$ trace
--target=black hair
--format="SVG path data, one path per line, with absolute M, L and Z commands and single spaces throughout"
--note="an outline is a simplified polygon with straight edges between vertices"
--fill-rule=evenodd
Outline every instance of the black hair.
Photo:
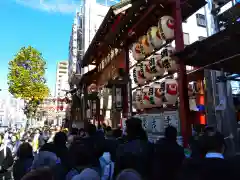
M 224 136 L 219 132 L 217 131 L 213 132 L 209 132 L 204 134 L 203 138 L 204 138 L 203 140 L 205 152 L 221 152 L 225 146 Z
M 67 135 L 63 132 L 60 132 L 56 133 L 56 134 L 54 138 L 54 144 L 59 145 L 65 145 L 67 141 Z
M 92 124 L 88 124 L 87 128 L 87 132 L 89 135 L 90 136 L 94 135 L 95 133 L 96 135 L 96 126 Z
M 24 159 L 33 158 L 33 152 L 32 154 L 33 150 L 32 146 L 28 143 L 26 142 L 25 142 L 21 144 L 18 149 L 17 153 L 17 157 L 20 159 Z
M 138 138 L 142 137 L 143 133 L 142 123 L 141 119 L 133 117 L 130 117 L 132 118 L 126 120 L 126 124 L 127 130 L 126 128 L 127 132 L 127 136 L 129 140 Z
M 54 144 L 50 143 L 47 143 L 45 144 L 41 147 L 39 151 L 46 151 L 54 153 L 56 153 L 55 147 Z
M 169 126 L 165 128 L 165 137 L 166 139 L 175 141 L 177 137 L 177 129 L 176 128 L 172 126 Z
M 122 136 L 122 130 L 119 128 L 117 128 L 113 130 L 113 136 L 116 138 L 118 138 Z
M 109 126 L 107 126 L 105 130 L 107 132 L 113 131 L 111 130 L 113 129 Z

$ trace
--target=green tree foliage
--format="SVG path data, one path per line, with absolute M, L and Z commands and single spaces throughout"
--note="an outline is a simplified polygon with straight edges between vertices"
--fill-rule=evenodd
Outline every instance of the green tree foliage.
M 28 47 L 22 47 L 19 52 L 15 55 L 14 59 L 9 62 L 9 68 L 8 81 L 9 91 L 14 97 L 23 99 L 27 102 L 24 110 L 27 117 L 29 117 L 35 114 L 38 105 L 42 100 L 48 96 L 49 90 L 46 84 L 46 81 L 44 77 L 45 73 L 45 69 L 46 63 L 41 54 L 38 50 L 30 46 Z

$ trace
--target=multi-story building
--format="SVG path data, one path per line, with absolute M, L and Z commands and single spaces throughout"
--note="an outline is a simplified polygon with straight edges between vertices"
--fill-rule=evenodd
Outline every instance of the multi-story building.
M 22 126 L 24 125 L 26 121 L 26 117 L 24 114 L 23 110 L 24 106 L 24 102 L 23 100 L 14 98 L 12 95 L 8 94 L 9 95 L 0 98 L 0 126 L 5 126 L 22 125 Z
M 50 124 L 61 125 L 62 121 L 65 117 L 65 114 L 67 110 L 68 106 L 68 105 L 65 100 L 65 98 L 47 97 L 49 98 L 44 99 L 44 101 L 39 105 L 38 112 L 38 117 L 40 122 L 42 123 L 46 121 Z
M 58 61 L 57 67 L 56 78 L 55 93 L 55 97 L 60 97 L 65 96 L 66 90 L 69 90 L 69 87 L 67 86 L 63 86 L 63 84 L 65 85 L 69 83 L 64 83 L 64 81 L 69 81 L 67 80 L 68 72 L 68 61 L 60 61 L 59 63 Z
M 74 22 L 72 28 L 72 33 L 70 38 L 69 49 L 69 68 L 68 66 L 69 72 L 68 76 L 69 80 L 69 84 L 73 87 L 75 83 L 76 83 L 78 78 L 77 78 L 76 74 L 80 75 L 85 73 L 92 69 L 93 67 L 94 66 L 84 67 L 86 68 L 81 68 L 81 62 L 83 55 L 86 51 L 96 33 L 104 18 L 109 9 L 109 7 L 121 1 L 119 0 L 83 0 L 81 8 L 80 6 L 80 10 L 76 12 L 76 14 L 74 18 Z

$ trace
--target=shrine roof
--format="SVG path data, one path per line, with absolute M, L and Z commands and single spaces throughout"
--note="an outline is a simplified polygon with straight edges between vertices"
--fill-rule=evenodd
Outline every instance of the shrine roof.
M 130 45 L 134 42 L 141 36 L 145 34 L 150 27 L 156 25 L 160 17 L 165 15 L 169 15 L 173 14 L 172 9 L 173 5 L 170 1 L 162 0 L 148 0 L 146 3 L 146 0 L 127 0 L 128 3 L 131 2 L 132 6 L 123 13 L 115 14 L 114 13 L 115 10 L 122 8 L 123 4 L 124 3 L 120 3 L 110 8 L 87 50 L 83 58 L 81 63 L 82 67 L 92 64 L 98 65 L 103 58 L 107 56 L 111 48 L 122 48 Z M 206 4 L 205 0 L 182 0 L 181 6 L 182 10 L 182 19 L 185 20 L 195 12 Z

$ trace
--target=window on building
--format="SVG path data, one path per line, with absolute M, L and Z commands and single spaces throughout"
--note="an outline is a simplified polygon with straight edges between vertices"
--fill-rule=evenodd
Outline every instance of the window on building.
M 199 41 L 206 39 L 206 37 L 200 36 L 198 37 Z
M 183 33 L 183 37 L 184 43 L 185 46 L 190 44 L 190 42 L 189 33 Z
M 206 19 L 205 15 L 201 14 L 196 14 L 197 25 L 201 27 L 204 27 L 205 29 L 206 25 Z

